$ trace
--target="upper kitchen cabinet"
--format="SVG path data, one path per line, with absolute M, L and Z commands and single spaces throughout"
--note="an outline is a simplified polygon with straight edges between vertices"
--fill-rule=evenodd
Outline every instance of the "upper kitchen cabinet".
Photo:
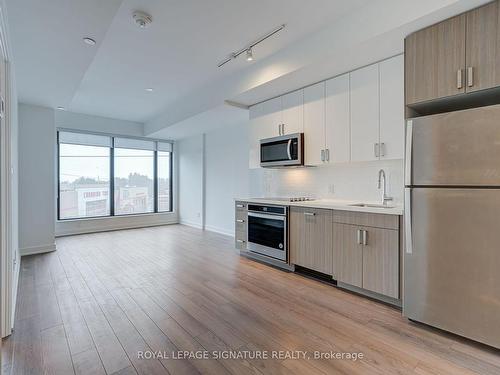
M 465 72 L 466 40 L 465 36 L 466 30 L 466 15 L 462 14 L 411 34 L 405 39 L 406 69 L 406 103 L 410 105 L 418 103 L 465 93 Z
M 498 0 L 466 13 L 466 61 L 467 79 L 466 92 L 472 92 L 490 88 L 500 86 L 500 6 Z
M 282 104 L 281 97 L 277 97 L 266 101 L 262 103 L 262 119 L 263 123 L 265 123 L 263 131 L 261 135 L 261 139 L 268 138 L 276 136 L 281 135 L 282 118 Z
M 351 141 L 351 161 L 367 161 L 393 159 L 402 159 L 404 155 L 404 59 L 402 54 L 394 57 L 352 72 L 350 74 L 350 107 Z
M 351 161 L 370 161 L 379 159 L 379 81 L 379 64 L 374 64 L 350 73 L 350 98 L 351 108 L 350 112 L 351 134 Z
M 326 160 L 325 145 L 325 82 L 321 82 L 304 89 L 304 149 L 305 165 L 317 165 L 321 164 Z
M 402 159 L 404 156 L 404 137 L 405 133 L 404 110 L 404 56 L 400 55 L 379 63 L 380 95 L 380 140 L 379 151 L 380 159 Z
M 304 101 L 303 91 L 302 89 L 283 95 L 281 98 L 282 124 L 281 131 L 282 135 L 298 133 L 303 131 L 304 112 L 303 111 L 304 105 L 303 107 Z
M 253 106 L 249 110 L 249 168 L 252 169 L 260 167 L 260 141 L 261 133 L 264 124 L 263 117 L 263 109 L 262 102 Z
M 349 74 L 345 74 L 326 81 L 326 106 L 325 110 L 326 114 L 325 125 L 325 161 L 330 162 L 348 162 L 350 159 L 350 118 L 349 83 Z

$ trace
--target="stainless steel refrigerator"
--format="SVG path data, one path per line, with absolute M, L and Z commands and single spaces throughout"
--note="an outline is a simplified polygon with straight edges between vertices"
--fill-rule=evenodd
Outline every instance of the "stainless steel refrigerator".
M 411 119 L 407 123 L 405 174 L 405 233 L 403 314 L 410 319 L 443 329 L 495 347 L 500 348 L 500 105 L 497 105 Z

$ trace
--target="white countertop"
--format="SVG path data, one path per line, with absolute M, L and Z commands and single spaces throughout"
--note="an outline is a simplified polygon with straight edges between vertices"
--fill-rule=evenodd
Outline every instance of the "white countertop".
M 403 215 L 403 205 L 393 205 L 390 201 L 387 205 L 395 207 L 388 208 L 352 206 L 352 204 L 364 203 L 371 204 L 380 204 L 380 202 L 369 202 L 361 200 L 354 201 L 350 200 L 322 199 L 318 199 L 310 201 L 294 202 L 279 200 L 274 200 L 271 198 L 236 198 L 235 201 L 241 201 L 251 203 L 270 204 L 275 205 L 290 206 L 303 207 L 318 208 L 339 210 L 359 212 L 396 215 Z

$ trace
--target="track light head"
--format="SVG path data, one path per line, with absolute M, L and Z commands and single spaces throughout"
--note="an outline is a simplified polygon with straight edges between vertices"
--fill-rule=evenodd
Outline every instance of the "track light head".
M 249 62 L 254 60 L 253 55 L 252 49 L 250 48 L 246 50 L 246 60 L 249 61 Z

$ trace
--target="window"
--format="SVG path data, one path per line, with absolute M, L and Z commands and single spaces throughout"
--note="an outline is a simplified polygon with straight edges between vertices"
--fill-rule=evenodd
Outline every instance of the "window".
M 171 204 L 172 206 L 171 197 L 171 163 L 171 151 L 158 151 L 157 171 L 158 181 L 157 179 L 158 203 L 158 211 L 161 212 L 167 211 L 171 211 Z
M 84 217 L 107 216 L 110 214 L 110 148 L 68 144 L 61 144 L 59 151 L 59 215 L 61 219 Z
M 106 136 L 72 132 L 60 131 L 58 135 L 59 156 L 58 161 L 59 173 L 58 190 L 58 220 L 71 219 L 172 211 L 172 147 L 171 143 L 138 139 Z
M 115 209 L 115 215 L 154 212 L 154 151 L 119 148 L 114 148 L 114 187 Z

